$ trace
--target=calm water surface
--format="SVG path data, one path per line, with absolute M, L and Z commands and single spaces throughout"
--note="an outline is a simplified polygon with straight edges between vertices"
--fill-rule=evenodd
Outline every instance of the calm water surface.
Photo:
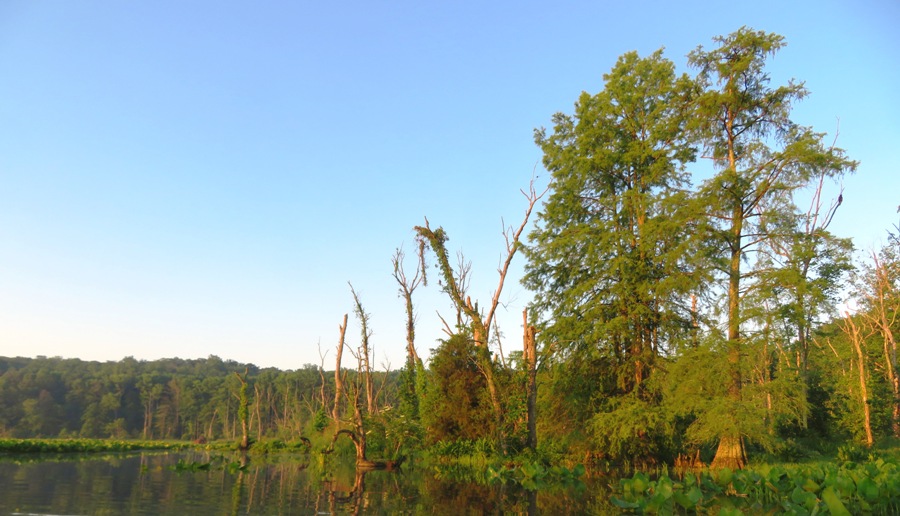
M 556 485 L 543 485 L 530 490 L 511 482 L 484 483 L 459 475 L 405 464 L 400 472 L 379 471 L 357 472 L 352 464 L 322 463 L 320 458 L 300 455 L 251 456 L 243 470 L 238 469 L 240 457 L 218 453 L 187 452 L 165 453 L 146 452 L 126 455 L 76 455 L 45 457 L 0 457 L 0 514 L 108 515 L 143 514 L 239 515 L 412 514 L 609 514 L 615 511 L 607 502 L 609 493 L 602 480 Z M 179 460 L 184 464 L 210 463 L 207 470 L 177 470 Z

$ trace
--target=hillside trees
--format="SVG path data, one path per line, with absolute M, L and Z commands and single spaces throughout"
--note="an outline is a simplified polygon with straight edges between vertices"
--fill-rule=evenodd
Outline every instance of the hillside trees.
M 689 195 L 685 165 L 694 159 L 695 152 L 684 136 L 694 84 L 685 76 L 676 76 L 673 64 L 658 51 L 643 59 L 633 52 L 623 55 L 605 78 L 605 89 L 594 95 L 583 93 L 576 104 L 574 115 L 555 114 L 552 134 L 543 129 L 535 131 L 535 140 L 544 152 L 544 165 L 552 174 L 552 192 L 532 233 L 524 284 L 535 291 L 534 309 L 544 317 L 543 340 L 554 344 L 554 361 L 561 374 L 560 396 L 570 398 L 573 382 L 589 382 L 577 401 L 583 409 L 574 411 L 593 429 L 597 448 L 619 455 L 655 453 L 653 441 L 666 433 L 667 424 L 659 406 L 659 383 L 654 381 L 660 355 L 672 353 L 688 333 L 692 319 L 689 295 L 703 287 L 693 258 L 697 256 L 694 238 L 697 221 Z
M 283 371 L 227 361 L 212 356 L 207 359 L 186 360 L 168 359 L 147 362 L 127 358 L 118 362 L 102 363 L 60 358 L 0 359 L 0 436 L 31 437 L 79 436 L 90 437 L 141 438 L 147 430 L 147 438 L 199 439 L 224 439 L 236 441 L 241 439 L 240 395 L 241 381 L 235 373 L 249 372 L 247 418 L 248 434 L 260 438 L 296 439 L 317 413 L 329 413 L 332 407 L 322 405 L 322 381 L 317 366 L 308 365 L 293 371 Z M 379 397 L 384 403 L 395 404 L 392 382 L 396 381 L 396 374 L 372 371 L 375 386 L 387 383 Z M 146 401 L 153 400 L 152 410 L 148 415 Z M 154 396 L 141 398 L 142 390 Z

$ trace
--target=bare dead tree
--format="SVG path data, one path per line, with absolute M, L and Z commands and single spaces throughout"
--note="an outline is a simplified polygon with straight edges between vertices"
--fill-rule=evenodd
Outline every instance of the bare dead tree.
M 362 373 L 364 377 L 365 383 L 367 406 L 367 414 L 373 414 L 377 413 L 377 406 L 374 392 L 374 388 L 371 365 L 370 363 L 372 351 L 369 342 L 372 332 L 369 328 L 370 316 L 364 309 L 359 298 L 358 294 L 348 281 L 354 301 L 354 311 L 356 316 L 360 323 L 361 329 L 361 347 L 358 358 L 361 360 L 362 368 Z
M 493 333 L 493 342 L 496 344 L 500 360 L 500 364 L 505 368 L 509 368 L 509 363 L 506 358 L 504 354 L 502 342 L 503 335 L 499 327 L 499 323 L 496 317 L 493 321 L 492 331 Z
M 358 469 L 392 469 L 399 466 L 403 459 L 395 461 L 372 461 L 367 458 L 367 434 L 365 421 L 363 417 L 360 398 L 363 387 L 365 360 L 362 346 L 359 351 L 355 352 L 350 348 L 350 352 L 357 361 L 357 373 L 345 394 L 350 404 L 353 408 L 353 429 L 337 428 L 330 445 L 323 453 L 327 454 L 333 452 L 335 442 L 342 435 L 347 436 L 353 443 L 356 449 L 356 464 Z
M 870 448 L 874 442 L 871 424 L 870 404 L 867 387 L 867 377 L 865 353 L 863 349 L 867 336 L 862 335 L 862 330 L 854 321 L 849 312 L 845 312 L 845 317 L 842 325 L 842 329 L 855 350 L 857 357 L 857 367 L 859 376 L 860 390 L 860 400 L 863 407 L 863 424 L 866 436 L 866 443 Z
M 526 446 L 532 450 L 537 450 L 536 415 L 537 384 L 536 379 L 537 365 L 536 340 L 537 328 L 528 322 L 527 309 L 523 310 L 523 355 L 526 373 L 526 402 L 527 420 L 528 438 Z
M 319 372 L 321 385 L 320 386 L 320 393 L 321 405 L 323 412 L 327 406 L 326 397 L 326 383 L 324 373 L 324 367 L 325 359 L 327 355 L 327 351 L 323 353 L 321 346 L 321 342 L 318 343 L 318 348 L 320 359 L 320 363 Z
M 386 385 L 390 377 L 391 368 L 391 364 L 389 360 L 385 359 L 385 360 L 381 365 L 385 372 L 382 378 L 381 383 L 375 393 L 375 399 L 377 400 L 381 398 L 384 391 Z
M 243 375 L 237 372 L 234 373 L 240 381 L 239 402 L 239 416 L 241 425 L 242 435 L 240 446 L 240 450 L 246 450 L 250 448 L 249 437 L 249 404 L 247 392 L 248 386 L 248 377 L 249 369 L 245 368 Z
M 332 417 L 336 424 L 340 419 L 340 402 L 343 386 L 341 366 L 342 355 L 344 350 L 345 334 L 348 322 L 348 313 L 343 316 L 343 322 L 339 327 L 340 336 L 337 346 L 337 354 L 335 372 L 335 393 L 334 404 L 332 412 Z
M 346 390 L 345 394 L 349 402 L 353 409 L 353 430 L 347 429 L 336 428 L 330 447 L 323 452 L 327 454 L 333 451 L 335 442 L 341 435 L 345 435 L 349 437 L 353 443 L 356 449 L 356 459 L 358 467 L 363 467 L 370 462 L 366 456 L 367 445 L 364 421 L 361 411 L 360 396 L 362 389 L 361 385 L 362 369 L 363 368 L 361 354 L 354 353 L 351 348 L 350 352 L 357 360 L 357 372 L 351 385 L 351 388 Z
M 415 274 L 410 279 L 406 275 L 403 264 L 405 256 L 402 247 L 397 249 L 392 259 L 393 275 L 399 286 L 399 295 L 404 299 L 406 316 L 407 349 L 409 360 L 412 364 L 421 364 L 421 360 L 418 355 L 415 346 L 415 325 L 417 320 L 412 299 L 414 291 L 420 286 L 427 286 L 427 280 L 424 256 L 424 250 L 425 240 L 418 238 L 419 259 Z
M 885 360 L 885 372 L 888 382 L 891 386 L 893 399 L 891 412 L 892 430 L 893 437 L 900 437 L 900 375 L 897 370 L 897 342 L 892 328 L 896 328 L 898 313 L 897 306 L 898 296 L 887 264 L 880 259 L 877 253 L 871 252 L 872 260 L 871 278 L 865 296 L 865 303 L 868 309 L 861 312 L 869 324 L 882 337 Z

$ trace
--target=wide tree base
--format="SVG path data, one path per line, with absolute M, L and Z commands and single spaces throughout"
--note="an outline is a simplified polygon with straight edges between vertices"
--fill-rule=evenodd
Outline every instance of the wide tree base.
M 739 437 L 722 436 L 720 439 L 718 448 L 714 459 L 710 466 L 711 469 L 719 469 L 728 468 L 733 470 L 742 469 L 746 466 L 746 456 L 742 439 Z

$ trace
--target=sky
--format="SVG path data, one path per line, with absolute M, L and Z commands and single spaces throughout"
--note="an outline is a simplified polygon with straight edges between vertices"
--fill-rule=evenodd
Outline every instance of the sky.
M 597 93 L 619 55 L 634 49 L 644 56 L 660 48 L 685 73 L 687 52 L 745 26 L 784 35 L 787 45 L 768 65 L 774 85 L 801 79 L 812 94 L 794 109 L 794 120 L 825 134 L 860 164 L 856 174 L 843 180 L 844 203 L 830 229 L 839 236 L 852 238 L 861 253 L 884 242 L 887 230 L 900 221 L 900 170 L 895 155 L 900 139 L 900 3 L 893 1 L 627 2 L 547 1 L 357 2 L 186 0 L 129 1 L 7 0 L 0 2 L 0 356 L 56 356 L 96 360 L 218 357 L 290 370 L 321 362 L 332 369 L 340 321 L 349 312 L 348 346 L 360 343 L 349 281 L 369 314 L 377 367 L 402 368 L 405 354 L 404 306 L 392 276 L 391 257 L 399 246 L 414 255 L 414 226 L 428 221 L 447 230 L 451 254 L 460 250 L 472 264 L 471 296 L 486 306 L 498 284 L 497 266 L 504 255 L 503 225 L 520 224 L 527 203 L 521 192 L 534 176 L 539 189 L 548 183 L 532 133 L 558 112 L 570 113 L 580 92 Z M 498 315 L 505 354 L 521 345 L 521 313 L 531 296 L 519 283 L 525 257 L 517 256 L 502 294 Z M 438 314 L 452 316 L 451 304 L 434 282 L 416 291 L 417 347 L 424 357 L 443 335 Z

